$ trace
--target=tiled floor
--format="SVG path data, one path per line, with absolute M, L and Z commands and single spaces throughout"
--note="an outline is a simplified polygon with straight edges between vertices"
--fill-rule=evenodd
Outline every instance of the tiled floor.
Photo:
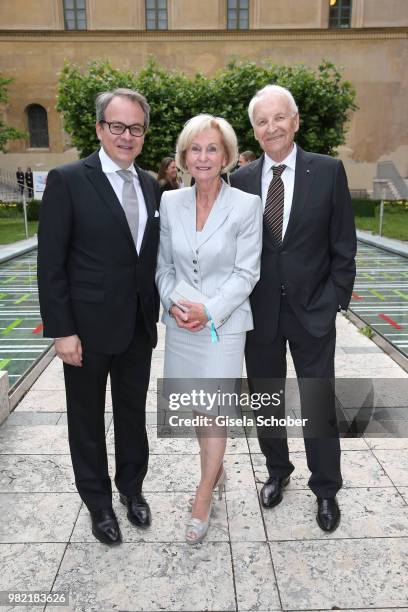
M 160 343 L 154 354 L 151 386 L 147 405 L 151 453 L 149 470 L 144 489 L 153 513 L 153 525 L 146 531 L 136 529 L 126 520 L 126 512 L 115 493 L 114 502 L 125 543 L 111 550 L 92 538 L 88 514 L 75 490 L 68 448 L 61 362 L 53 361 L 0 430 L 0 556 L 2 563 L 0 590 L 70 591 L 70 609 L 88 611 L 216 611 L 269 612 L 276 610 L 387 610 L 408 608 L 408 439 L 399 438 L 342 439 L 344 487 L 338 497 L 342 510 L 342 523 L 333 534 L 324 534 L 315 523 L 315 499 L 306 485 L 309 477 L 302 439 L 290 439 L 291 456 L 296 469 L 281 504 L 272 510 L 262 510 L 257 495 L 266 474 L 265 464 L 256 438 L 236 438 L 229 440 L 225 463 L 229 478 L 226 499 L 216 501 L 207 538 L 202 544 L 192 548 L 184 543 L 184 526 L 188 516 L 186 501 L 198 482 L 199 461 L 195 439 L 157 439 L 154 389 L 162 370 L 163 332 L 160 328 Z M 343 317 L 338 317 L 337 375 L 347 377 L 408 378 L 405 373 Z M 106 425 L 110 465 L 113 470 L 113 436 L 110 400 L 107 400 Z

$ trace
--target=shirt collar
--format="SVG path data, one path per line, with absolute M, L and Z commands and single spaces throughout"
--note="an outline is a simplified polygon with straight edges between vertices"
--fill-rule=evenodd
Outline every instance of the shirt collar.
M 105 174 L 108 173 L 115 173 L 123 168 L 119 166 L 108 156 L 103 147 L 101 147 L 99 151 L 99 157 L 101 162 L 102 170 Z M 133 163 L 126 169 L 130 171 L 137 177 L 137 173 Z
M 265 174 L 274 166 L 280 165 L 284 165 L 291 170 L 295 171 L 297 150 L 296 143 L 293 143 L 293 147 L 291 151 L 284 160 L 280 162 L 276 162 L 265 153 L 263 170 L 263 174 Z

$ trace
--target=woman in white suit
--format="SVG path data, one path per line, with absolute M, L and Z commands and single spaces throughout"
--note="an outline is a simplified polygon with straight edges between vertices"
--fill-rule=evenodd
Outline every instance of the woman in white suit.
M 219 176 L 235 166 L 238 156 L 237 140 L 233 127 L 224 119 L 202 114 L 189 120 L 179 136 L 176 151 L 176 165 L 194 177 L 195 186 L 163 193 L 160 207 L 160 241 L 156 280 L 164 309 L 162 321 L 166 324 L 166 336 L 164 366 L 164 379 L 210 379 L 214 389 L 224 389 L 222 379 L 241 379 L 242 372 L 246 332 L 254 327 L 248 297 L 259 278 L 262 237 L 262 206 L 260 198 L 229 186 Z M 192 502 L 192 514 L 186 530 L 187 543 L 195 544 L 203 539 L 208 529 L 213 490 L 218 487 L 221 494 L 226 478 L 223 462 L 226 444 L 226 429 L 216 425 L 213 416 L 207 419 L 207 427 L 196 428 L 200 448 L 201 478 Z M 202 302 L 183 300 L 174 303 L 174 291 L 182 280 L 205 296 Z M 208 405 L 193 409 L 200 414 L 210 414 Z

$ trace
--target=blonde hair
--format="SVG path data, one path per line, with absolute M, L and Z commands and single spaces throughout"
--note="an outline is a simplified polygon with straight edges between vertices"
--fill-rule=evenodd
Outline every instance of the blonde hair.
M 188 171 L 186 164 L 186 154 L 189 147 L 197 134 L 212 128 L 217 129 L 220 133 L 225 151 L 227 161 L 225 166 L 222 168 L 222 172 L 226 172 L 232 169 L 236 165 L 238 158 L 238 147 L 237 138 L 234 130 L 230 124 L 225 119 L 208 114 L 199 114 L 186 122 L 183 129 L 179 135 L 176 148 L 176 165 L 183 171 Z

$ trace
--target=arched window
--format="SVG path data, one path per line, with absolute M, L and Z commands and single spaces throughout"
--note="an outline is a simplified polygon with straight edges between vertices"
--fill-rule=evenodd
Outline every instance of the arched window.
M 45 109 L 41 105 L 35 104 L 31 104 L 27 109 L 28 126 L 29 134 L 30 148 L 48 148 L 49 146 L 48 124 L 47 113 Z

